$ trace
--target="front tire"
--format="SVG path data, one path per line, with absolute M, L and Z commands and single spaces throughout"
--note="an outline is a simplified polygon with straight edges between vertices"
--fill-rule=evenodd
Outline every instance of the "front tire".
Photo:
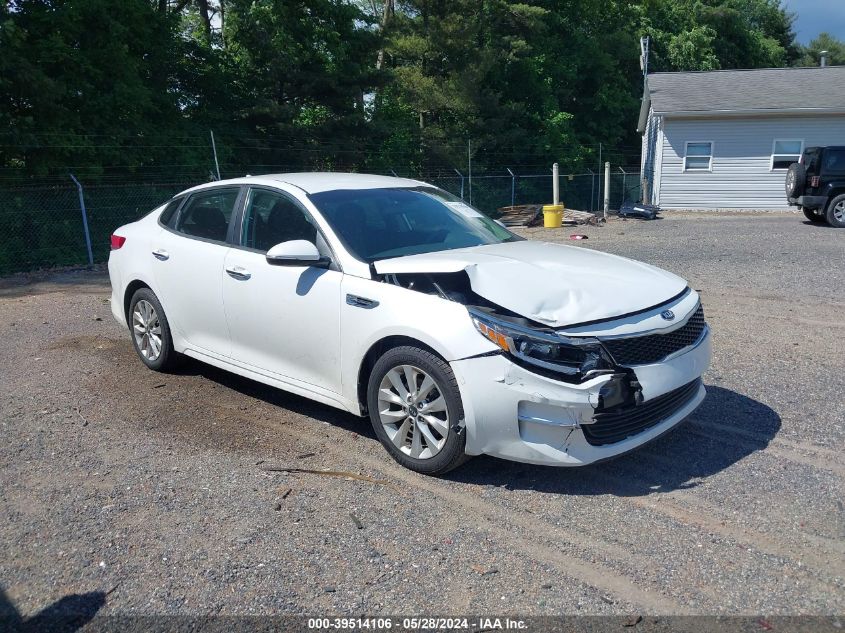
M 427 475 L 440 475 L 452 470 L 468 459 L 465 453 L 465 435 L 463 427 L 463 407 L 456 379 L 448 363 L 429 351 L 413 346 L 401 346 L 388 351 L 375 363 L 368 382 L 367 401 L 370 418 L 377 437 L 395 460 L 408 469 Z
M 805 216 L 810 222 L 817 223 L 822 223 L 826 222 L 826 217 L 822 214 L 816 214 L 815 210 L 802 207 L 802 210 Z
M 128 317 L 130 331 L 134 348 L 142 362 L 150 369 L 161 372 L 169 371 L 177 365 L 178 355 L 174 348 L 169 323 L 162 307 L 156 295 L 148 288 L 141 288 L 135 292 L 130 301 Z
M 827 221 L 831 226 L 839 228 L 845 228 L 845 194 L 836 197 L 829 203 L 826 214 Z

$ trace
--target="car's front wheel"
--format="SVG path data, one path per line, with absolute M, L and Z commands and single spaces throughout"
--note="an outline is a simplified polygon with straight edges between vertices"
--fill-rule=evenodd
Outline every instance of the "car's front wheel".
M 832 227 L 845 228 L 845 194 L 836 197 L 829 203 L 826 215 L 827 221 Z
M 463 407 L 456 379 L 448 363 L 429 351 L 414 346 L 402 346 L 387 351 L 375 364 L 369 378 L 367 397 L 368 410 L 376 435 L 394 459 L 407 468 L 424 474 L 437 475 L 450 471 L 465 461 L 465 435 L 463 431 Z
M 178 355 L 173 346 L 169 324 L 163 309 L 156 295 L 148 288 L 141 288 L 135 292 L 130 301 L 129 315 L 129 324 L 133 345 L 139 357 L 147 367 L 156 371 L 167 371 L 176 367 Z
M 824 214 L 819 214 L 813 209 L 802 207 L 802 210 L 806 218 L 810 221 L 814 223 L 824 223 L 826 220 Z

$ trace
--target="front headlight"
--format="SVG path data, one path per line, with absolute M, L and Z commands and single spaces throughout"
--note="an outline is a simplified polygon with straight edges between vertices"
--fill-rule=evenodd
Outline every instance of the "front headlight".
M 530 370 L 553 374 L 555 378 L 577 383 L 587 377 L 601 373 L 614 371 L 614 366 L 598 339 L 586 337 L 580 338 L 562 336 L 555 333 L 535 330 L 506 322 L 474 309 L 468 309 L 476 330 L 498 346 L 518 364 L 523 365 Z

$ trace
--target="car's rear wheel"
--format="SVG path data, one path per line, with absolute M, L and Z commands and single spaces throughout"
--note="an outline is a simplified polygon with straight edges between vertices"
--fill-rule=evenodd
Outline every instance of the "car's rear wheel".
M 824 214 L 817 213 L 816 210 L 803 207 L 802 206 L 802 210 L 806 218 L 810 221 L 814 223 L 825 223 L 826 219 Z
M 839 228 L 845 228 L 845 193 L 832 199 L 828 206 L 826 214 L 827 222 L 832 226 Z
M 393 458 L 403 466 L 420 473 L 435 475 L 446 473 L 465 461 L 465 435 L 463 431 L 463 407 L 456 379 L 448 363 L 429 351 L 414 346 L 402 346 L 387 351 L 375 364 L 369 378 L 367 403 L 371 421 L 377 436 Z
M 141 288 L 135 292 L 130 301 L 129 322 L 133 345 L 140 359 L 147 367 L 156 371 L 167 371 L 175 367 L 178 357 L 174 348 L 168 321 L 160 303 L 155 294 L 148 288 Z

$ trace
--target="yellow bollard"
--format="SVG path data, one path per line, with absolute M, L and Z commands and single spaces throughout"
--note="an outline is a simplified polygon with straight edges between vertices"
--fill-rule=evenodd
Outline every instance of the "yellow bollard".
M 564 204 L 559 204 L 557 205 L 543 205 L 544 225 L 545 228 L 561 228 L 564 211 Z

